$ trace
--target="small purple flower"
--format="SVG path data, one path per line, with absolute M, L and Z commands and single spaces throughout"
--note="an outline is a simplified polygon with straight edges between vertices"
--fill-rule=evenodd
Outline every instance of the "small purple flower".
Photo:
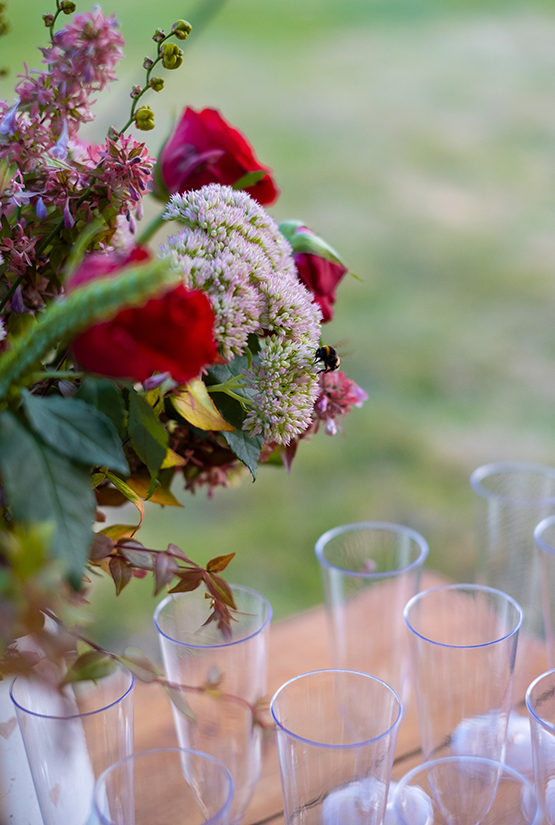
M 152 376 L 146 379 L 143 383 L 144 389 L 148 391 L 158 388 L 166 380 L 172 377 L 168 371 Z
M 14 134 L 16 125 L 16 116 L 18 107 L 20 102 L 19 98 L 17 98 L 15 103 L 4 115 L 0 123 L 0 134 L 12 136 Z
M 48 213 L 42 197 L 38 197 L 35 207 L 36 214 L 39 220 L 42 220 L 47 217 Z
M 75 222 L 70 210 L 69 205 L 69 198 L 67 198 L 65 204 L 63 212 L 64 216 L 64 226 L 67 228 L 71 228 L 74 226 Z
M 66 159 L 68 154 L 68 141 L 69 137 L 67 120 L 63 119 L 62 131 L 54 147 L 51 151 L 52 156 L 60 160 Z
M 16 314 L 21 314 L 25 312 L 26 308 L 23 301 L 22 294 L 21 285 L 19 285 L 15 291 L 10 301 L 10 310 Z

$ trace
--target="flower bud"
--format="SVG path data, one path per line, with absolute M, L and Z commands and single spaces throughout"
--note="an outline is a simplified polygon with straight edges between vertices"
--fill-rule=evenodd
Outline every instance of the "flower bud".
M 44 23 L 47 28 L 51 27 L 54 21 L 54 15 L 52 14 L 44 14 L 42 17 Z
M 162 47 L 162 61 L 163 65 L 166 69 L 171 70 L 179 68 L 182 63 L 183 53 L 177 44 L 165 42 Z
M 172 29 L 173 34 L 180 40 L 185 40 L 191 32 L 192 28 L 191 24 L 184 20 L 179 20 L 173 24 Z
M 64 14 L 68 15 L 73 13 L 76 9 L 76 3 L 71 0 L 62 0 L 59 7 Z
M 142 87 L 139 85 L 134 85 L 130 93 L 130 97 L 133 99 L 139 97 L 142 91 Z
M 142 106 L 134 113 L 134 121 L 137 128 L 142 131 L 147 131 L 151 130 L 155 127 L 154 114 L 151 108 L 147 106 Z
M 152 68 L 154 64 L 154 62 L 150 57 L 146 56 L 144 59 L 143 64 L 143 69 L 148 70 Z
M 162 42 L 165 38 L 165 32 L 161 29 L 156 29 L 156 30 L 152 38 L 154 42 Z
M 154 91 L 159 92 L 164 88 L 164 82 L 163 78 L 159 77 L 150 78 L 149 85 Z
M 114 126 L 110 126 L 107 133 L 107 137 L 111 140 L 117 140 L 120 134 L 119 130 L 115 127 Z

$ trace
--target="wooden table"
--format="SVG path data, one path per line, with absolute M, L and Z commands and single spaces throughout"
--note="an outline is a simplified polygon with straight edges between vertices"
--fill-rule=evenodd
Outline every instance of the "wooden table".
M 319 607 L 276 623 L 271 627 L 269 645 L 268 695 L 272 696 L 276 689 L 287 680 L 299 674 L 331 666 L 324 608 Z M 159 686 L 137 683 L 135 689 L 135 751 L 151 748 L 177 746 L 170 703 L 165 693 Z M 261 776 L 253 799 L 243 820 L 243 825 L 284 825 L 283 809 L 274 731 L 266 731 L 263 746 L 263 760 Z M 533 640 L 528 642 L 520 637 L 514 687 L 514 704 L 522 708 L 526 689 L 531 680 L 547 669 L 543 647 Z M 393 776 L 396 780 L 421 761 L 419 739 L 414 700 L 406 711 L 399 730 Z M 427 572 L 423 575 L 422 590 L 446 582 L 435 573 Z

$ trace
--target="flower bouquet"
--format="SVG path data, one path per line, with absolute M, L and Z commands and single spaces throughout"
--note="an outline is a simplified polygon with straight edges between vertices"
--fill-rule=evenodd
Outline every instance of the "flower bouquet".
M 154 591 L 186 592 L 205 585 L 212 603 L 212 618 L 226 636 L 235 604 L 222 573 L 232 557 L 223 555 L 199 567 L 174 543 L 163 549 L 147 548 L 137 539 L 147 500 L 169 507 L 178 504 L 170 486 L 180 475 L 187 490 L 225 486 L 243 471 L 255 478 L 259 462 L 279 463 L 289 470 L 299 444 L 321 429 L 333 436 L 345 414 L 363 402 L 366 394 L 340 371 L 337 351 L 321 341 L 321 325 L 332 318 L 336 287 L 348 270 L 336 252 L 298 220 L 277 225 L 265 209 L 279 197 L 271 169 L 260 162 L 245 137 L 216 111 L 186 109 L 155 160 L 139 136 L 154 127 L 154 110 L 144 102 L 163 90 L 163 71 L 179 70 L 191 26 L 183 19 L 154 33 L 154 55 L 143 60 L 144 80 L 131 88 L 129 114 L 120 126 L 110 127 L 103 145 L 90 145 L 79 139 L 80 125 L 92 120 L 92 98 L 113 80 L 124 43 L 114 17 L 105 17 L 98 7 L 59 24 L 76 10 L 72 0 L 56 0 L 56 8 L 43 18 L 50 42 L 42 49 L 41 68 L 18 75 L 14 101 L 0 102 L 0 457 L 2 521 L 0 532 L 1 671 L 5 673 L 26 669 L 36 660 L 36 648 L 69 668 L 64 681 L 98 678 L 119 659 L 140 675 L 155 676 L 151 665 L 140 654 L 117 656 L 89 642 L 78 650 L 79 626 L 85 619 L 84 598 L 93 573 L 110 575 L 118 595 L 134 577 L 154 576 Z M 137 509 L 136 523 L 102 527 L 102 507 L 131 501 Z M 146 229 L 139 229 L 145 196 L 161 201 L 160 214 Z M 157 250 L 151 245 L 158 228 L 169 223 L 175 230 Z M 21 650 L 14 640 L 32 632 L 37 642 L 34 654 Z

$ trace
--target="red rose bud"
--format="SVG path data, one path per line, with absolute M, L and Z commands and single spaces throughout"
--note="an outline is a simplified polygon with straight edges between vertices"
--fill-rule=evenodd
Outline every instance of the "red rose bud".
M 333 316 L 333 305 L 336 300 L 336 287 L 348 271 L 335 250 L 321 238 L 297 221 L 290 221 L 280 224 L 279 228 L 291 245 L 299 279 L 313 295 L 315 301 L 320 307 L 323 316 L 322 323 L 329 322 Z
M 87 371 L 110 377 L 144 382 L 155 372 L 167 372 L 180 384 L 184 384 L 198 375 L 204 365 L 212 363 L 219 357 L 213 336 L 214 316 L 208 297 L 200 291 L 190 291 L 182 283 L 159 296 L 151 298 L 144 306 L 122 309 L 112 319 L 95 325 L 84 331 L 72 342 L 71 349 L 78 363 Z M 67 286 L 69 291 L 80 284 L 97 277 L 110 277 L 123 271 L 125 267 L 150 257 L 144 250 L 136 249 L 129 255 L 124 257 L 113 254 L 92 254 L 85 259 Z
M 196 190 L 210 183 L 233 186 L 237 184 L 262 205 L 271 205 L 280 193 L 272 178 L 272 169 L 261 164 L 247 140 L 239 131 L 226 122 L 217 110 L 211 109 L 195 110 L 187 108 L 172 134 L 164 146 L 154 172 L 155 182 L 155 194 L 163 200 L 167 200 L 167 194 L 182 193 L 191 190 Z

